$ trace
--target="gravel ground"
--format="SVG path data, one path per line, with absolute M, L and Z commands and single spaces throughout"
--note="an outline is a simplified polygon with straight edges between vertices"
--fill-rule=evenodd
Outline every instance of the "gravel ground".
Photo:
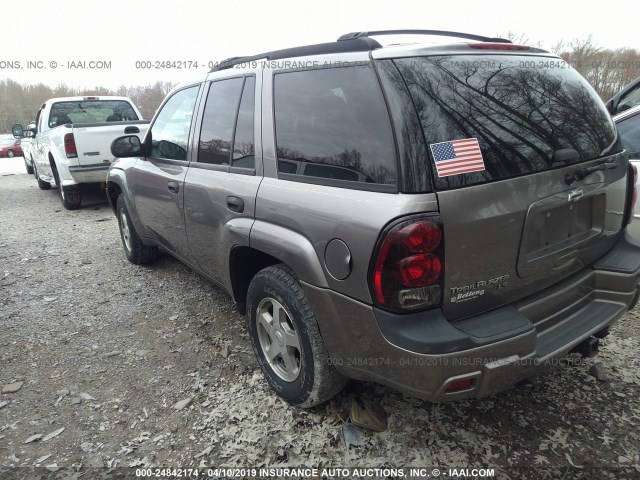
M 571 356 L 538 379 L 491 398 L 432 405 L 372 384 L 354 382 L 331 404 L 304 411 L 289 406 L 272 394 L 257 367 L 244 326 L 229 297 L 167 255 L 149 267 L 136 267 L 125 260 L 115 219 L 100 189 L 87 190 L 83 209 L 69 212 L 62 207 L 57 190 L 40 191 L 31 175 L 13 174 L 0 176 L 0 386 L 18 391 L 0 395 L 0 478 L 73 478 L 91 478 L 126 471 L 121 467 L 260 467 L 264 466 L 496 468 L 497 478 L 640 478 L 640 338 L 637 309 L 625 315 L 604 342 L 599 358 L 581 361 Z M 382 433 L 361 431 L 360 446 L 344 447 L 341 438 L 349 395 L 360 395 L 382 403 L 388 418 L 388 428 Z

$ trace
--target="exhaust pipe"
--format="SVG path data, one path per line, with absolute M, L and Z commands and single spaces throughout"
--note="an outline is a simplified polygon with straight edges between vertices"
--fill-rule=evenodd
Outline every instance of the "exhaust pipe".
M 570 353 L 580 353 L 583 358 L 589 358 L 593 357 L 598 354 L 599 350 L 599 345 L 600 339 L 595 336 L 591 336 L 578 345 L 572 349 Z

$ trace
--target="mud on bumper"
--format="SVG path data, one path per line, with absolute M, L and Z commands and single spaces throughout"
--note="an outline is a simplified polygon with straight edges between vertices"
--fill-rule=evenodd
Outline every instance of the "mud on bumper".
M 412 396 L 436 402 L 489 395 L 509 388 L 519 381 L 539 373 L 585 340 L 612 324 L 638 301 L 640 277 L 640 248 L 622 240 L 613 250 L 591 267 L 551 287 L 511 305 L 454 323 L 448 322 L 439 310 L 403 315 L 390 314 L 332 291 L 303 284 L 315 313 L 332 363 L 345 375 L 352 378 L 377 382 L 402 391 Z M 447 393 L 450 384 L 470 379 L 470 387 Z

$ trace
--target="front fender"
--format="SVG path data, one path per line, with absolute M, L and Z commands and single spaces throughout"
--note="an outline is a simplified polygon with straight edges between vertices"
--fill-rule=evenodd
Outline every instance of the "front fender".
M 135 159 L 119 159 L 114 162 L 108 172 L 106 187 L 106 193 L 113 212 L 117 215 L 116 208 L 118 195 L 123 195 L 124 201 L 132 223 L 136 231 L 140 237 L 148 237 L 146 230 L 139 217 L 133 198 L 134 198 L 127 177 L 127 172 L 129 167 L 133 167 L 135 163 Z

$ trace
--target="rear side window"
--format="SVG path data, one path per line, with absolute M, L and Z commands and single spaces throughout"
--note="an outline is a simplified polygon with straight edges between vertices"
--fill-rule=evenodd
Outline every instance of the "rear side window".
M 229 165 L 231 156 L 231 147 L 236 114 L 244 81 L 244 78 L 235 78 L 211 83 L 204 112 L 199 145 L 198 162 L 222 165 Z
M 618 105 L 617 104 L 616 112 L 622 112 L 626 110 L 630 109 L 640 104 L 640 85 L 632 90 L 624 96 L 621 99 Z
M 255 81 L 254 77 L 240 77 L 213 82 L 210 87 L 204 112 L 199 143 L 198 162 L 212 164 L 248 168 L 255 168 L 253 123 L 254 113 L 254 99 Z
M 583 78 L 561 60 L 552 58 L 489 55 L 481 57 L 461 56 L 445 56 L 398 59 L 394 61 L 413 99 L 423 130 L 436 189 L 448 189 L 529 174 L 591 160 L 607 154 L 615 139 L 614 125 L 598 96 Z
M 389 117 L 379 85 L 373 69 L 360 66 L 280 73 L 276 74 L 274 82 L 276 136 L 279 177 L 292 180 L 355 188 L 368 188 L 380 190 L 396 190 L 396 157 Z
M 255 77 L 247 77 L 245 81 L 242 97 L 237 118 L 232 157 L 232 166 L 243 168 L 255 168 L 254 137 L 254 113 L 255 91 Z
M 631 154 L 631 158 L 636 159 L 636 158 L 640 159 L 640 113 L 632 116 L 618 122 L 617 125 L 620 139 L 624 148 Z

